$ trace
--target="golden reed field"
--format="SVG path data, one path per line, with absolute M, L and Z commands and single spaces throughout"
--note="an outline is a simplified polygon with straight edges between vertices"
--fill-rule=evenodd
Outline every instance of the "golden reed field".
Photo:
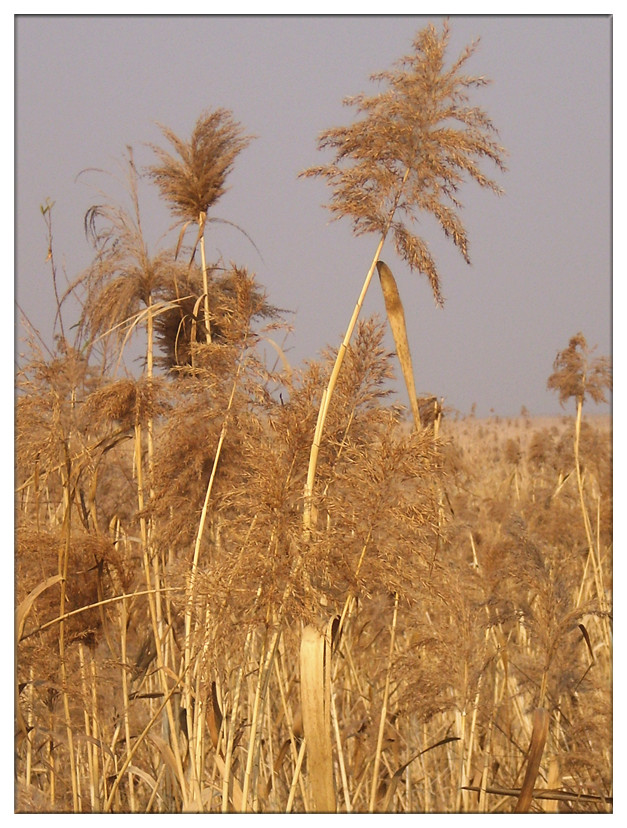
M 52 349 L 32 330 L 17 375 L 15 775 L 15 810 L 24 813 L 322 812 L 327 813 L 610 813 L 612 809 L 612 442 L 610 417 L 595 416 L 595 404 L 610 399 L 611 363 L 574 330 L 546 380 L 563 405 L 563 416 L 549 419 L 460 416 L 439 398 L 417 398 L 403 305 L 393 274 L 379 258 L 386 239 L 409 268 L 428 277 L 436 301 L 442 302 L 438 269 L 411 224 L 420 210 L 432 213 L 465 257 L 466 239 L 454 194 L 464 181 L 500 191 L 478 166 L 485 162 L 502 171 L 505 152 L 486 113 L 469 101 L 485 81 L 462 73 L 471 48 L 446 69 L 447 31 L 429 27 L 416 35 L 412 53 L 380 78 L 386 91 L 350 100 L 358 116 L 352 125 L 323 132 L 319 147 L 335 153 L 335 162 L 305 171 L 330 183 L 330 211 L 351 220 L 356 233 L 375 233 L 375 253 L 341 344 L 302 366 L 290 366 L 282 349 L 284 317 L 245 266 L 210 260 L 208 226 L 233 164 L 250 140 L 225 109 L 202 114 L 187 141 L 164 129 L 168 150 L 154 146 L 154 166 L 139 170 L 130 150 L 125 162 L 129 197 L 123 204 L 97 202 L 84 219 L 94 259 L 63 294 L 58 286 L 52 203 L 41 206 L 58 308 Z M 152 253 L 143 239 L 139 193 L 143 181 L 156 186 L 179 226 L 172 247 Z M 383 291 L 387 318 L 358 318 L 367 289 Z M 145 348 L 142 370 L 125 374 L 122 361 L 131 338 Z M 80 300 L 78 318 L 68 318 L 68 296 Z M 394 354 L 383 345 L 388 328 L 394 337 Z M 395 401 L 400 390 L 411 403 L 407 411 Z

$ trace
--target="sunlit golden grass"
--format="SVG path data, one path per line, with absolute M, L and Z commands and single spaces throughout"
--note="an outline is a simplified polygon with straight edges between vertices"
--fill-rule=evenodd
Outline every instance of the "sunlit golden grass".
M 458 74 L 473 48 L 444 71 L 447 28 L 440 37 L 431 26 L 414 40 L 415 57 L 379 77 L 392 85 L 383 96 L 355 99 L 381 129 L 330 130 L 325 137 L 344 159 L 342 141 L 363 160 L 357 178 L 332 166 L 315 169 L 337 186 L 331 209 L 353 215 L 359 231 L 384 233 L 342 344 L 301 366 L 290 366 L 279 344 L 285 323 L 250 271 L 234 263 L 194 261 L 199 238 L 183 251 L 184 229 L 173 251 L 148 254 L 139 217 L 139 175 L 129 154 L 130 210 L 101 204 L 88 212 L 86 227 L 95 246 L 93 264 L 71 285 L 83 308 L 77 326 L 63 322 L 63 299 L 58 297 L 58 333 L 52 353 L 31 342 L 18 372 L 16 448 L 16 811 L 44 813 L 505 813 L 522 812 L 607 813 L 612 811 L 612 491 L 611 421 L 591 416 L 590 405 L 605 400 L 612 383 L 609 359 L 595 358 L 580 332 L 556 358 L 548 382 L 566 409 L 556 420 L 460 417 L 437 397 L 417 399 L 401 298 L 390 270 L 377 258 L 389 229 L 406 261 L 429 277 L 437 301 L 440 281 L 425 244 L 394 219 L 396 209 L 429 209 L 467 258 L 466 237 L 454 211 L 439 201 L 454 196 L 462 170 L 482 186 L 498 189 L 474 163 L 483 156 L 503 166 L 486 113 L 466 106 L 466 91 L 484 80 Z M 188 144 L 165 130 L 180 159 L 160 151 L 152 176 L 177 216 L 206 230 L 207 210 L 221 195 L 233 161 L 248 142 L 228 113 L 220 110 L 199 120 Z M 378 262 L 388 319 L 358 319 L 365 289 Z M 413 107 L 423 101 L 438 78 L 440 110 L 408 132 Z M 127 345 L 141 330 L 145 349 L 141 369 L 121 375 Z M 412 416 L 396 401 L 396 374 L 403 378 Z M 461 129 L 439 133 L 438 122 L 457 117 Z M 386 324 L 391 327 L 397 354 L 385 349 Z M 52 245 L 52 207 L 41 208 Z M 375 200 L 369 178 L 383 186 L 384 201 Z M 403 118 L 390 123 L 400 99 Z
M 530 809 L 569 812 L 611 810 L 611 635 L 603 600 L 612 606 L 610 434 L 607 419 L 584 418 L 582 432 L 586 501 L 594 529 L 595 566 L 587 565 L 587 545 L 573 465 L 574 420 L 444 418 L 440 442 L 413 433 L 368 382 L 377 363 L 361 375 L 358 351 L 331 420 L 333 440 L 322 460 L 321 530 L 307 547 L 302 540 L 301 481 L 314 414 L 304 417 L 315 382 L 324 382 L 325 368 L 313 364 L 286 404 L 259 410 L 237 394 L 229 427 L 228 385 L 218 409 L 200 404 L 211 384 L 187 383 L 155 426 L 154 505 L 145 505 L 153 550 L 142 563 L 141 515 L 131 501 L 137 481 L 134 441 L 106 442 L 123 420 L 97 420 L 90 405 L 64 404 L 77 449 L 62 463 L 33 468 L 32 397 L 19 433 L 20 485 L 18 500 L 18 809 L 29 811 L 314 810 L 319 800 L 303 737 L 300 625 L 344 618 L 328 630 L 330 754 L 336 805 L 339 811 L 513 811 L 523 788 L 535 710 L 547 710 L 548 730 Z M 189 575 L 206 486 L 225 420 L 224 451 L 200 547 L 189 634 L 185 625 Z M 58 557 L 68 537 L 67 497 L 72 497 L 65 601 L 66 677 L 60 671 Z M 89 413 L 88 422 L 71 424 L 72 410 Z M 394 626 L 394 594 L 399 594 L 398 618 Z M 367 337 L 363 353 L 377 353 Z M 88 427 L 92 440 L 78 439 Z

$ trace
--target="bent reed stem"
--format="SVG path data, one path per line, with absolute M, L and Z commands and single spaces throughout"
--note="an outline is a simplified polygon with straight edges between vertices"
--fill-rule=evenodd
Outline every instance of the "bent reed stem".
M 313 505 L 313 494 L 319 451 L 321 444 L 323 431 L 332 395 L 335 389 L 340 371 L 357 322 L 380 255 L 396 212 L 397 207 L 411 168 L 407 166 L 388 218 L 386 226 L 382 234 L 371 264 L 365 279 L 343 340 L 338 351 L 334 365 L 327 386 L 322 395 L 311 449 L 304 495 L 304 511 L 303 518 L 304 522 L 305 536 L 309 536 L 311 530 L 315 527 L 317 515 Z

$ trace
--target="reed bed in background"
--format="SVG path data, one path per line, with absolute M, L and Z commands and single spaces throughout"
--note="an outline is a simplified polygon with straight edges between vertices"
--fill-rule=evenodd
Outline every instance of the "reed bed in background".
M 202 115 L 188 143 L 163 130 L 177 156 L 160 151 L 148 174 L 183 226 L 174 249 L 149 253 L 140 220 L 140 175 L 130 152 L 126 164 L 130 208 L 100 204 L 87 214 L 86 229 L 94 247 L 94 262 L 69 288 L 84 309 L 76 327 L 65 327 L 51 248 L 59 331 L 52 354 L 33 341 L 17 376 L 16 811 L 88 813 L 517 812 L 608 813 L 612 808 L 612 513 L 611 434 L 604 421 L 588 417 L 588 403 L 604 400 L 612 382 L 608 360 L 594 359 L 581 333 L 557 356 L 548 384 L 575 413 L 541 426 L 525 415 L 514 422 L 457 417 L 434 397 L 418 402 L 399 288 L 378 256 L 388 230 L 404 259 L 427 276 L 440 302 L 439 277 L 426 247 L 403 223 L 413 208 L 433 212 L 467 258 L 466 237 L 454 211 L 439 201 L 454 198 L 462 172 L 494 190 L 472 158 L 487 157 L 501 166 L 501 148 L 486 137 L 492 126 L 482 110 L 466 107 L 465 90 L 485 81 L 458 73 L 471 49 L 447 73 L 442 69 L 447 36 L 429 28 L 415 40 L 416 58 L 381 76 L 411 104 L 411 84 L 441 78 L 441 113 L 421 126 L 423 146 L 437 140 L 439 120 L 458 118 L 463 128 L 442 133 L 441 154 L 419 157 L 407 110 L 401 109 L 386 156 L 373 129 L 328 131 L 325 139 L 344 159 L 364 141 L 374 141 L 356 179 L 333 164 L 309 172 L 330 178 L 336 188 L 332 208 L 353 216 L 358 231 L 383 234 L 367 282 L 377 265 L 389 320 L 358 319 L 365 287 L 342 344 L 299 368 L 291 367 L 278 344 L 285 325 L 282 314 L 241 264 L 208 261 L 204 238 L 234 160 L 250 140 L 225 110 Z M 140 330 L 145 344 L 144 369 L 139 376 L 121 374 L 127 342 Z M 375 121 L 399 115 L 393 93 L 356 101 Z M 412 423 L 391 393 L 398 358 L 411 401 Z M 397 356 L 385 348 L 385 324 L 392 327 Z M 379 205 L 367 181 L 372 175 L 386 196 Z M 52 244 L 52 207 L 41 208 Z

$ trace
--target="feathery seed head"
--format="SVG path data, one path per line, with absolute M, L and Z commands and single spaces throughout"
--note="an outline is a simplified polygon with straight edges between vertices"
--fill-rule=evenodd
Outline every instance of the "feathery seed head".
M 415 52 L 402 58 L 394 69 L 371 75 L 372 80 L 387 84 L 385 91 L 372 96 L 362 94 L 345 99 L 345 104 L 356 108 L 363 117 L 350 126 L 328 129 L 319 137 L 319 149 L 331 149 L 335 154 L 334 162 L 305 170 L 301 176 L 325 178 L 333 189 L 329 207 L 335 219 L 350 215 L 356 235 L 373 232 L 384 235 L 391 230 L 397 252 L 411 267 L 428 276 L 436 303 L 443 304 L 439 275 L 426 243 L 409 230 L 421 211 L 431 213 L 468 263 L 469 257 L 466 233 L 457 212 L 461 207 L 456 194 L 467 177 L 499 194 L 499 186 L 481 171 L 479 162 L 487 158 L 503 171 L 505 150 L 493 140 L 494 126 L 484 111 L 468 104 L 468 89 L 486 85 L 485 77 L 463 75 L 460 71 L 475 49 L 474 43 L 465 50 L 449 70 L 443 67 L 449 35 L 446 24 L 440 36 L 432 25 L 417 34 L 413 44 Z
M 238 154 L 249 145 L 253 137 L 244 135 L 241 127 L 227 110 L 219 109 L 203 114 L 196 123 L 189 141 L 185 142 L 171 130 L 162 126 L 162 132 L 174 149 L 174 155 L 161 148 L 151 145 L 159 162 L 148 169 L 149 176 L 157 185 L 164 199 L 169 203 L 172 213 L 181 220 L 196 222 L 203 219 L 226 191 L 226 179 Z

